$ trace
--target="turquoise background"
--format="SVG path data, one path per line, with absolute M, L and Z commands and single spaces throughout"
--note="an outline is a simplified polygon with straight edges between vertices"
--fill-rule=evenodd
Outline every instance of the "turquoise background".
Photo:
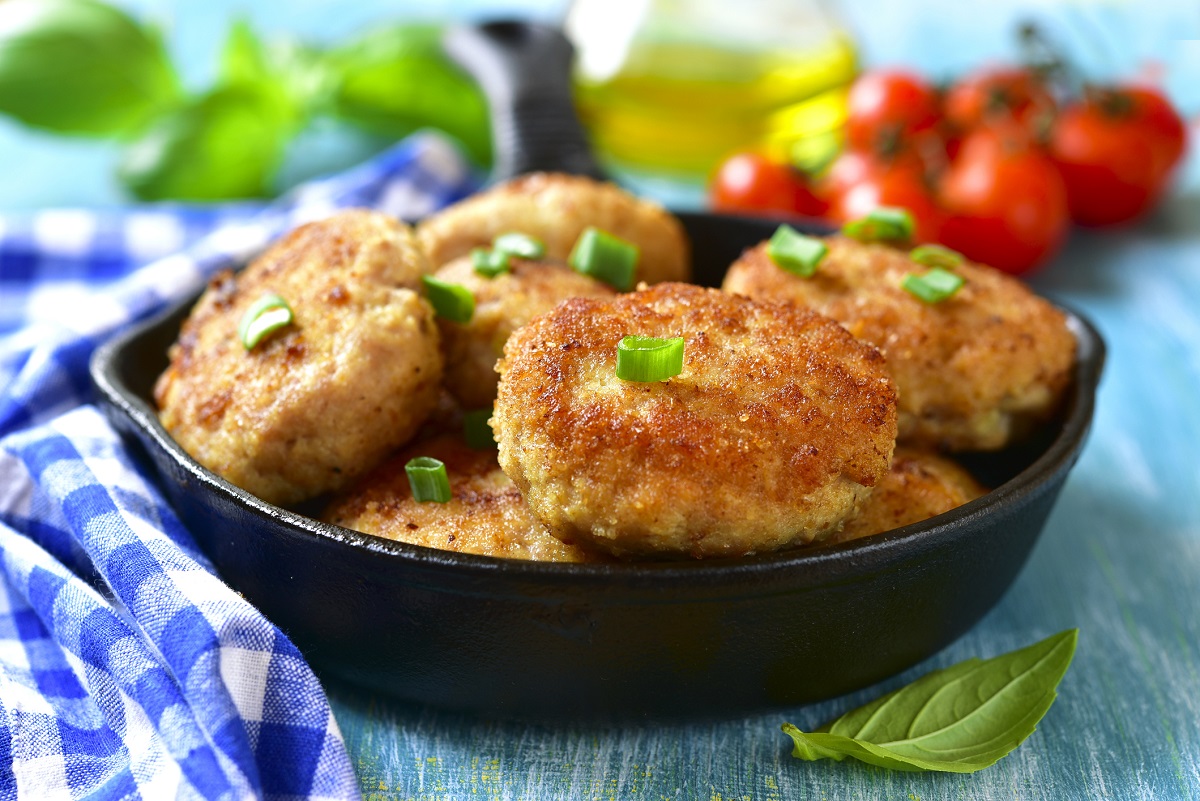
M 548 725 L 463 716 L 389 701 L 332 681 L 327 686 L 368 799 L 921 799 L 1190 799 L 1200 797 L 1200 413 L 1200 171 L 1193 157 L 1170 200 L 1137 227 L 1115 232 L 1075 232 L 1063 254 L 1032 280 L 1035 289 L 1084 311 L 1099 325 L 1111 349 L 1093 436 L 1024 572 L 999 606 L 961 640 L 910 672 L 842 699 L 757 716 L 684 725 Z M 780 722 L 810 727 L 935 668 L 1020 647 L 1067 627 L 1080 628 L 1080 647 L 1055 704 L 1030 740 L 996 766 L 973 776 L 892 773 L 855 764 L 802 763 L 792 759 Z M 1148 58 L 1162 62 L 1167 85 L 1182 108 L 1193 116 L 1200 111 L 1200 5 L 1193 3 L 966 2 L 888 3 L 843 3 L 841 12 L 859 38 L 868 64 L 908 63 L 941 78 L 988 60 L 1011 58 L 1015 20 L 1034 14 L 1098 77 L 1131 74 Z M 162 22 L 190 86 L 208 81 L 230 16 L 243 14 L 264 31 L 287 31 L 316 40 L 334 40 L 388 17 L 467 18 L 519 11 L 554 20 L 563 6 L 558 2 L 494 3 L 445 1 L 418 4 L 209 0 L 203 3 L 133 0 L 124 4 Z M 115 150 L 110 144 L 47 137 L 0 120 L 0 211 L 56 205 L 100 206 L 122 202 L 107 173 Z M 352 162 L 377 144 L 332 127 L 310 132 L 296 147 L 288 167 L 294 177 Z

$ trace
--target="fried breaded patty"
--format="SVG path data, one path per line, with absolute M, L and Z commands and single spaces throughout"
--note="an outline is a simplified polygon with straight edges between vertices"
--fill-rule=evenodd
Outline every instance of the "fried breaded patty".
M 506 345 L 493 424 L 498 436 L 500 463 L 537 515 L 559 538 L 579 539 L 616 555 L 736 556 L 822 539 L 851 513 L 887 469 L 896 431 L 895 393 L 879 352 L 849 336 L 838 324 L 811 311 L 758 302 L 695 286 L 668 283 L 608 300 L 579 298 L 567 301 L 518 330 Z M 616 378 L 617 343 L 626 335 L 685 338 L 683 373 L 666 381 L 642 384 Z
M 833 542 L 841 542 L 886 532 L 942 514 L 983 495 L 987 490 L 959 465 L 948 458 L 928 451 L 901 446 L 896 449 L 890 470 L 880 481 L 855 517 L 846 522 L 843 528 L 829 539 Z
M 444 434 L 415 444 L 394 456 L 341 496 L 334 499 L 320 518 L 324 521 L 385 538 L 445 550 L 527 560 L 563 562 L 602 561 L 602 557 L 554 538 L 529 510 L 516 487 L 500 469 L 494 450 L 471 450 L 457 434 Z M 445 463 L 453 498 L 446 503 L 414 501 L 404 465 L 416 456 L 429 456 Z
M 548 259 L 566 260 L 581 233 L 591 225 L 637 245 L 640 251 L 635 280 L 651 283 L 687 280 L 690 274 L 690 246 L 680 221 L 657 204 L 636 197 L 613 184 L 584 177 L 555 173 L 534 173 L 513 179 L 462 201 L 428 218 L 418 227 L 418 238 L 435 269 L 468 253 L 475 247 L 489 247 L 497 235 L 517 231 L 544 241 Z
M 1001 448 L 1053 413 L 1068 383 L 1076 346 L 1063 314 L 1017 280 L 983 265 L 966 263 L 955 269 L 966 283 L 952 298 L 937 304 L 925 304 L 900 287 L 906 273 L 927 271 L 899 249 L 835 237 L 828 239 L 829 251 L 812 278 L 802 278 L 778 268 L 767 255 L 764 244 L 748 251 L 728 270 L 723 289 L 757 299 L 792 302 L 810 307 L 839 321 L 853 334 L 882 350 L 899 393 L 900 441 L 952 450 L 989 450 Z
M 490 407 L 495 397 L 498 380 L 495 366 L 510 335 L 535 316 L 550 310 L 561 301 L 574 297 L 608 297 L 615 293 L 610 287 L 563 265 L 511 259 L 509 272 L 490 278 L 475 272 L 469 257 L 450 262 L 437 271 L 436 278 L 466 287 L 474 295 L 476 306 L 472 319 L 465 324 L 439 319 L 446 361 L 444 385 L 468 409 Z
M 154 389 L 162 423 L 181 446 L 204 466 L 266 501 L 286 505 L 338 488 L 377 464 L 412 435 L 436 403 L 443 368 L 438 333 L 430 306 L 418 293 L 420 277 L 428 268 L 409 228 L 386 215 L 356 209 L 295 229 L 236 276 L 228 272 L 216 278 L 192 311 L 170 353 L 170 363 Z M 238 326 L 247 308 L 269 292 L 286 298 L 294 313 L 294 323 L 247 351 L 239 339 Z

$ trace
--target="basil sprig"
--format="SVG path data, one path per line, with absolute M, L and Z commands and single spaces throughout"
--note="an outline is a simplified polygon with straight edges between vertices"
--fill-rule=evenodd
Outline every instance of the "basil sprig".
M 492 157 L 488 106 L 482 92 L 468 76 L 445 56 L 441 46 L 442 28 L 414 21 L 399 24 L 378 26 L 361 37 L 328 51 L 322 63 L 333 76 L 332 109 L 334 115 L 390 140 L 403 137 L 422 127 L 435 127 L 456 138 L 472 160 L 484 165 L 490 164 Z
M 995 763 L 1025 741 L 1055 700 L 1057 687 L 1070 663 L 1076 647 L 1078 629 L 1069 629 L 1023 649 L 986 660 L 972 659 L 930 674 L 875 701 L 846 714 L 813 733 L 804 733 L 788 722 L 781 727 L 794 741 L 793 757 L 809 761 L 852 758 L 892 770 L 973 773 Z
M 96 0 L 0 0 L 0 114 L 55 133 L 112 137 L 126 144 L 117 171 L 122 184 L 137 199 L 213 200 L 264 196 L 313 175 L 312 152 L 321 160 L 323 135 L 303 136 L 319 120 L 349 123 L 390 141 L 424 127 L 436 127 L 458 138 L 472 158 L 485 167 L 491 158 L 487 105 L 480 90 L 441 50 L 441 28 L 421 22 L 377 26 L 362 37 L 340 45 L 317 47 L 286 40 L 261 42 L 245 22 L 235 23 L 230 32 L 216 83 L 195 93 L 184 90 L 158 32 L 119 8 Z
M 118 175 L 125 186 L 142 200 L 174 199 L 208 201 L 240 197 L 259 197 L 270 193 L 275 173 L 284 157 L 286 147 L 307 111 L 308 96 L 302 92 L 297 81 L 289 81 L 292 74 L 303 74 L 295 64 L 286 71 L 279 67 L 282 56 L 272 55 L 244 21 L 233 25 L 223 53 L 219 84 L 166 110 L 126 147 L 118 166 Z

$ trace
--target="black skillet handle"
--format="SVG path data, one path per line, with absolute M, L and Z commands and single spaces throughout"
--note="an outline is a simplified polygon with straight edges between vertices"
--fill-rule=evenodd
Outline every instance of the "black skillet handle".
M 456 26 L 447 31 L 443 42 L 447 53 L 479 83 L 489 103 L 492 118 L 494 159 L 493 180 L 502 180 L 533 171 L 558 171 L 602 179 L 606 177 L 592 153 L 573 103 L 570 82 L 573 47 L 559 29 L 543 25 L 511 21 L 498 21 L 479 25 Z

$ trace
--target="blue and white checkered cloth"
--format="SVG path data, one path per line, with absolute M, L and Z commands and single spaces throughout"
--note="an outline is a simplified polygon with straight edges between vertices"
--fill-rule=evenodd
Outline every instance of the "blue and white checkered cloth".
M 95 407 L 86 365 L 93 350 L 116 330 L 194 292 L 216 271 L 243 259 L 285 230 L 344 206 L 371 206 L 409 219 L 430 212 L 474 188 L 462 158 L 442 139 L 420 134 L 355 170 L 302 187 L 277 203 L 213 208 L 163 207 L 119 213 L 48 211 L 0 222 L 0 799 L 353 798 L 360 794 L 343 741 L 321 687 L 297 649 L 279 630 L 220 580 L 156 488 L 138 473 L 118 436 Z

